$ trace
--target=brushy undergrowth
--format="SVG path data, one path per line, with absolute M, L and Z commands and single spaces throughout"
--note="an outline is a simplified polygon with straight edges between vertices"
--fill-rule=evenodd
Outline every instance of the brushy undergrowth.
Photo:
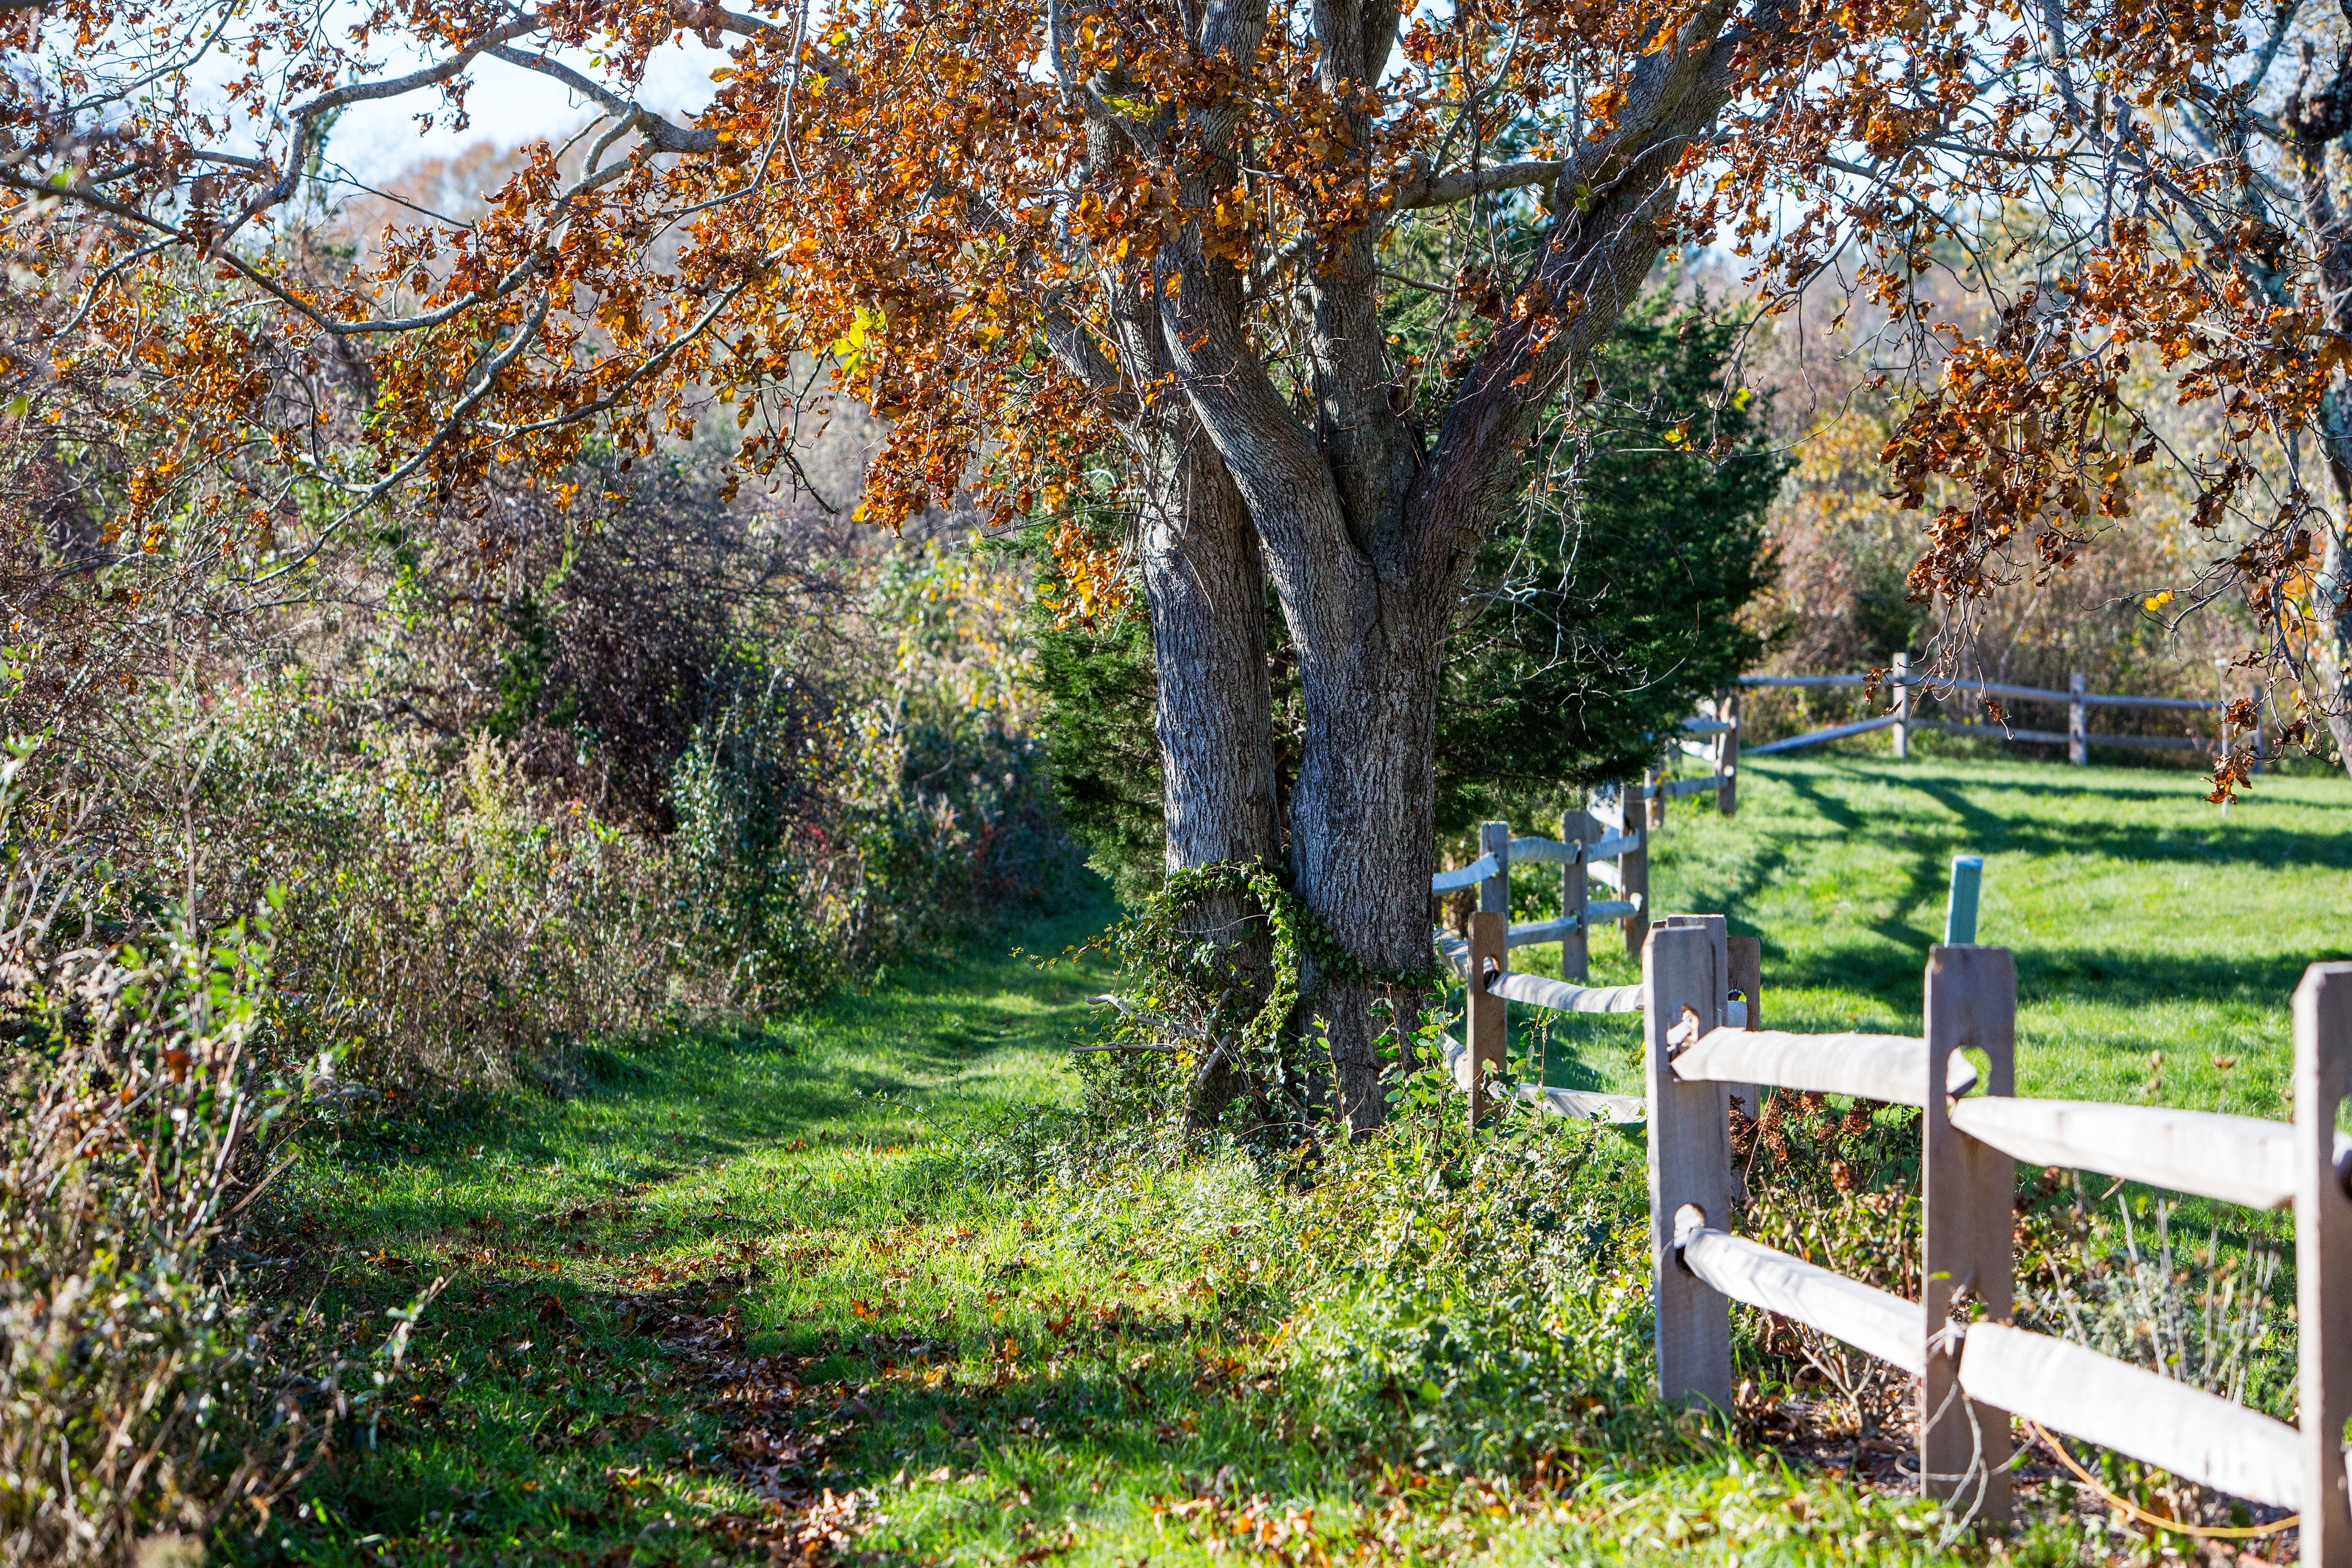
M 241 1218 L 268 1186 L 289 1116 L 322 1086 L 320 1075 L 292 1072 L 270 1052 L 273 931 L 283 900 L 210 932 L 161 922 L 133 943 L 58 949 L 48 928 L 91 868 L 34 851 L 41 837 L 19 831 L 26 805 L 17 789 L 30 750 L 19 743 L 0 771 L 0 825 L 9 847 L 0 879 L 0 993 L 10 1031 L 0 1066 L 0 1565 L 108 1563 L 201 1539 L 242 1504 L 260 1517 L 307 1472 L 339 1423 L 370 1419 L 402 1358 L 414 1302 L 376 1353 L 352 1361 L 320 1350 L 315 1315 L 295 1300 L 265 1303 L 229 1247 Z
M 101 561 L 61 552 L 43 519 L 0 509 L 0 596 L 22 638 L 0 652 L 0 734 L 9 737 L 0 1005 L 0 1525 L 5 1563 L 121 1563 L 158 1532 L 202 1536 L 232 1512 L 265 1518 L 403 1359 L 401 1331 L 323 1337 L 310 1302 L 278 1271 L 247 1267 L 280 1142 L 295 1125 L 386 1111 L 411 1124 L 470 1094 L 576 1090 L 599 1047 L 803 1005 L 1008 904 L 1052 892 L 1076 869 L 1049 805 L 1044 757 L 1018 702 L 1017 585 L 959 552 L 848 550 L 793 519 L 729 506 L 683 457 L 633 479 L 600 474 L 601 515 L 576 516 L 520 493 L 483 523 L 487 561 L 414 517 L 322 558 L 318 597 L 261 602 L 207 557 L 157 551 Z
M 1456 1091 L 1433 1066 L 1392 1081 L 1392 1123 L 1370 1139 L 1202 1137 L 1182 1110 L 1183 1058 L 1124 1053 L 1088 1063 L 1083 1108 L 1004 1127 L 965 1154 L 971 1173 L 1034 1193 L 1087 1237 L 1104 1268 L 1142 1258 L 1199 1269 L 1202 1285 L 1263 1331 L 1283 1384 L 1281 1423 L 1421 1473 L 1465 1478 L 1541 1477 L 1557 1488 L 1607 1471 L 1682 1463 L 1728 1445 L 1772 1445 L 1900 1489 L 1916 1421 L 1911 1379 L 1801 1323 L 1734 1304 L 1738 1406 L 1723 1424 L 1658 1405 L 1653 1393 L 1649 1234 L 1641 1131 L 1554 1121 L 1520 1104 L 1471 1138 Z M 2025 1171 L 2019 1194 L 2020 1321 L 2242 1403 L 2291 1417 L 2294 1352 L 2277 1255 L 2242 1237 L 2176 1245 L 2168 1205 L 2136 1231 L 2131 1201 L 2095 1200 L 2054 1172 Z M 1898 1108 L 1774 1091 L 1757 1120 L 1734 1114 L 1740 1232 L 1891 1293 L 1916 1296 L 1920 1268 L 1919 1115 Z M 2230 1500 L 2112 1455 L 2097 1459 L 2110 1490 L 2182 1521 L 2244 1524 L 2253 1516 Z M 2064 1561 L 2097 1547 L 2075 1518 L 2073 1483 L 2062 1479 L 2029 1505 L 2029 1540 Z M 1455 1019 L 1426 1022 L 1418 1059 Z

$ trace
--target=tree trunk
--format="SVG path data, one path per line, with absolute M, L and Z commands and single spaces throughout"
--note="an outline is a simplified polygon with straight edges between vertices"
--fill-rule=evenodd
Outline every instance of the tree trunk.
M 1265 620 L 1265 572 L 1246 509 L 1216 451 L 1189 428 L 1181 450 L 1171 458 L 1172 483 L 1144 525 L 1140 554 L 1160 689 L 1157 731 L 1163 769 L 1169 869 L 1239 860 L 1277 865 L 1281 859 Z
M 1313 1005 L 1326 1023 L 1340 1112 L 1360 1130 L 1384 1120 L 1378 1045 L 1392 1020 L 1381 980 L 1429 964 L 1428 879 L 1433 858 L 1435 703 L 1444 641 L 1467 563 L 1521 483 L 1525 444 L 1573 369 L 1607 334 L 1659 253 L 1682 151 L 1728 100 L 1738 54 L 1785 24 L 1797 8 L 1765 0 L 1737 34 L 1717 30 L 1729 2 L 1723 0 L 1630 72 L 1615 128 L 1561 168 L 1556 219 L 1455 396 L 1433 446 L 1406 422 L 1411 391 L 1381 331 L 1377 223 L 1325 242 L 1307 282 L 1313 426 L 1266 367 L 1267 345 L 1246 325 L 1242 276 L 1194 227 L 1156 257 L 1149 301 L 1163 331 L 1151 362 L 1165 365 L 1242 490 L 1297 652 L 1306 725 L 1301 769 L 1290 809 L 1295 890 L 1370 977 L 1321 974 Z M 1318 75 L 1345 102 L 1385 68 L 1400 14 L 1392 0 L 1318 0 Z M 1261 26 L 1263 7 L 1208 8 L 1207 13 Z M 1215 181 L 1205 169 L 1186 205 L 1199 211 Z M 1370 139 L 1370 121 L 1351 109 L 1350 138 Z
M 2352 773 L 2352 560 L 2347 560 L 2347 530 L 2352 530 L 2352 417 L 2341 389 L 2332 388 L 2322 398 L 2323 447 L 2339 502 L 2339 518 L 2328 521 L 2321 567 L 2314 584 L 2313 607 L 2321 624 L 2314 629 L 2309 648 L 2321 710 L 2336 743 L 2341 763 Z M 2352 225 L 2336 205 L 2329 174 L 2329 148 L 2352 127 L 2352 87 L 2340 65 L 2335 88 L 2307 103 L 2300 85 L 2285 110 L 2285 120 L 2296 133 L 2292 146 L 2303 218 L 2316 246 L 2322 299 L 2331 324 L 2339 333 L 2352 328 Z
M 2320 711 L 2336 742 L 2340 764 L 2352 773 L 2352 420 L 2341 392 L 2331 390 L 2322 400 L 2324 448 L 2339 506 L 2339 517 L 2326 520 L 2323 556 L 2313 584 L 2312 605 L 2316 622 L 2308 643 L 2309 673 Z M 2338 331 L 2352 326 L 2352 287 L 2331 294 Z M 2352 261 L 2338 246 L 2339 273 Z
M 2336 744 L 2339 764 L 2352 773 L 2352 521 L 2330 520 L 2321 567 L 2314 584 L 2313 606 L 2319 623 L 2311 637 L 2312 661 L 2322 689 L 2319 694 L 2326 722 Z M 2352 516 L 2352 496 L 2339 484 L 2339 496 L 2348 516 Z
M 1385 582 L 1359 562 L 1346 593 L 1334 595 L 1318 636 L 1298 637 L 1305 725 L 1301 768 L 1292 802 L 1293 864 L 1299 895 L 1371 976 L 1355 978 L 1322 972 L 1313 973 L 1315 1005 L 1325 1025 L 1339 1112 L 1358 1131 L 1378 1126 L 1386 1112 L 1380 1051 L 1384 1037 L 1393 1036 L 1400 1053 L 1416 1020 L 1409 996 L 1381 978 L 1423 970 L 1431 961 L 1428 886 L 1434 858 L 1433 748 L 1440 663 L 1447 616 L 1431 602 L 1430 584 Z
M 1246 509 L 1222 460 L 1188 418 L 1181 420 L 1162 458 L 1142 532 L 1140 558 L 1158 675 L 1157 728 L 1164 784 L 1166 863 L 1170 871 L 1234 862 L 1277 867 L 1281 862 L 1265 633 L 1264 568 Z M 1262 929 L 1244 925 L 1247 900 L 1218 897 L 1190 910 L 1185 927 L 1200 936 L 1222 936 L 1237 982 L 1233 1010 L 1254 1016 L 1272 989 L 1271 945 Z M 1219 1037 L 1211 1047 L 1220 1053 L 1202 1067 L 1188 1103 L 1187 1122 L 1195 1132 L 1213 1127 L 1238 1096 L 1270 1089 L 1229 1055 L 1231 1038 Z

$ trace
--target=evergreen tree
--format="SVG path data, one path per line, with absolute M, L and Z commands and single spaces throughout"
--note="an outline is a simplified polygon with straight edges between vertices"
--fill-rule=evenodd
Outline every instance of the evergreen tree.
M 1765 445 L 1761 403 L 1726 381 L 1740 323 L 1704 304 L 1678 305 L 1662 289 L 1626 313 L 1591 372 L 1572 429 L 1559 422 L 1530 468 L 1571 468 L 1576 481 L 1557 495 L 1530 497 L 1523 527 L 1496 533 L 1480 552 L 1449 642 L 1436 742 L 1438 831 L 1455 834 L 1481 818 L 1556 811 L 1581 788 L 1635 778 L 1657 753 L 1664 731 L 1754 663 L 1764 643 L 1741 613 L 1772 580 L 1764 517 L 1787 465 Z M 1057 626 L 1041 611 L 1035 667 L 1065 816 L 1103 871 L 1129 894 L 1157 883 L 1161 861 L 1160 796 L 1150 632 L 1139 603 L 1098 624 Z M 1278 765 L 1286 781 L 1295 770 L 1298 739 L 1286 629 L 1269 607 Z
M 1044 698 L 1043 726 L 1052 760 L 1055 787 L 1066 825 L 1091 850 L 1091 862 L 1129 897 L 1155 884 L 1161 872 L 1163 840 L 1160 763 L 1154 727 L 1157 688 L 1149 626 L 1141 605 L 1131 605 L 1097 626 L 1056 626 L 1051 611 L 1037 610 L 1033 679 Z

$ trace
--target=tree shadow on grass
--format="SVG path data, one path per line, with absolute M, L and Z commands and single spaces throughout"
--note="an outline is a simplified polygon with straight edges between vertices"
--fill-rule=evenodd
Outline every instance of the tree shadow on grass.
M 2067 999 L 2132 1011 L 2181 1000 L 2285 1009 L 2310 963 L 2341 961 L 2347 950 L 2320 949 L 2237 957 L 2172 953 L 2150 954 L 2088 945 L 2037 945 L 2015 950 L 2021 1002 L 2031 1005 Z M 1925 954 L 1894 951 L 1875 943 L 1850 943 L 1810 950 L 1799 960 L 1768 943 L 1766 952 L 1767 995 L 1774 986 L 1860 992 L 1916 1020 L 1921 1006 Z
M 921 1510 L 967 1548 L 1016 1554 L 1054 1544 L 1057 1531 L 1103 1510 L 1106 1475 L 1118 1477 L 1129 1506 L 1165 1491 L 1182 1500 L 1210 1489 L 1302 1496 L 1349 1489 L 1322 1443 L 1268 1433 L 1259 1368 L 1236 1360 L 1231 1332 L 1217 1321 L 1055 1298 L 1024 1302 L 1029 1321 L 1010 1331 L 977 1314 L 924 1329 L 902 1322 L 851 1338 L 801 1322 L 758 1326 L 756 1274 L 737 1273 L 635 1291 L 586 1289 L 563 1280 L 473 1289 L 467 1304 L 472 1387 L 414 1377 L 375 1443 L 321 1474 L 311 1518 L 288 1526 L 330 1552 L 364 1531 L 388 1555 L 414 1547 L 454 1563 L 498 1563 L 522 1545 L 570 1561 L 708 1561 L 717 1536 L 746 1560 L 791 1539 L 830 1498 L 914 1479 L 930 1496 Z M 714 1491 L 713 1482 L 740 1489 L 750 1501 Z
M 1808 773 L 1790 773 L 1778 778 L 1776 782 L 1810 805 L 1822 817 L 1847 832 L 1859 832 L 1864 828 L 1866 818 L 1851 805 L 1822 790 L 1813 776 Z
M 1855 770 L 1856 780 L 1916 792 L 1953 814 L 1969 842 L 1955 847 L 1969 852 L 2062 856 L 2096 856 L 2125 861 L 2352 868 L 2352 833 L 2294 828 L 2214 816 L 2207 821 L 2162 823 L 2133 818 L 2129 808 L 2155 798 L 2154 792 L 2032 784 L 2002 786 L 2005 794 L 2081 802 L 2103 796 L 2118 809 L 2105 817 L 2082 816 L 2057 821 L 2032 815 L 2003 816 L 1973 800 L 1949 779 L 1919 777 L 1891 770 Z M 2332 804 L 2321 808 L 2296 802 L 2292 809 L 2352 809 Z

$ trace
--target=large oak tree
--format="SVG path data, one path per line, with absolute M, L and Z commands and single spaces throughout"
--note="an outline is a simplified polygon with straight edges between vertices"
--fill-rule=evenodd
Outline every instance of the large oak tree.
M 2342 723 L 2347 440 L 2338 395 L 2352 353 L 2352 260 L 2326 153 L 2352 120 L 2337 19 L 2242 16 L 2239 0 L 2036 5 L 1930 0 L 856 0 L 734 11 L 713 0 L 380 0 L 363 12 L 300 0 L 0 0 L 15 62 L 1 86 L 19 282 L 46 311 L 14 364 L 32 419 L 44 376 L 132 378 L 162 457 L 131 476 L 110 537 L 252 577 L 299 571 L 299 552 L 254 558 L 266 521 L 291 511 L 332 529 L 409 485 L 459 498 L 494 468 L 560 474 L 593 431 L 640 453 L 721 405 L 737 411 L 750 472 L 789 467 L 797 373 L 812 360 L 892 425 L 867 479 L 865 515 L 883 527 L 961 491 L 997 519 L 1049 521 L 1108 466 L 1135 518 L 1132 554 L 1097 559 L 1071 531 L 1074 574 L 1140 579 L 1155 639 L 1171 861 L 1270 858 L 1278 848 L 1263 611 L 1270 581 L 1297 661 L 1306 731 L 1287 830 L 1289 879 L 1353 956 L 1319 991 L 1341 1108 L 1360 1126 L 1380 1118 L 1376 1043 L 1391 983 L 1427 963 L 1433 740 L 1444 638 L 1471 561 L 1549 479 L 1528 463 L 1549 423 L 1576 421 L 1585 364 L 1669 243 L 1716 241 L 1751 259 L 1767 299 L 1864 298 L 1885 320 L 1874 352 L 1909 408 L 1887 456 L 1893 489 L 1926 513 L 1914 588 L 1963 623 L 1980 595 L 2058 569 L 2132 510 L 2135 467 L 2167 462 L 2221 543 L 2197 589 L 2249 605 L 2265 658 Z M 335 113 L 367 99 L 457 114 L 488 59 L 565 82 L 589 119 L 567 144 L 538 146 L 478 220 L 408 224 L 346 275 L 322 267 L 296 218 Z M 707 109 L 665 118 L 636 98 L 648 59 L 692 34 L 732 52 Z M 2195 438 L 2127 405 L 2118 387 L 2135 362 L 2212 417 Z M 1441 300 L 1443 353 L 1404 354 L 1390 328 L 1398 289 Z M 2284 98 L 2272 65 L 2306 34 L 2339 62 Z M 205 99 L 185 68 L 205 56 L 240 62 L 226 92 Z M 355 445 L 319 408 L 357 396 L 368 416 Z M 1539 205 L 1534 231 L 1496 219 L 1502 201 Z

